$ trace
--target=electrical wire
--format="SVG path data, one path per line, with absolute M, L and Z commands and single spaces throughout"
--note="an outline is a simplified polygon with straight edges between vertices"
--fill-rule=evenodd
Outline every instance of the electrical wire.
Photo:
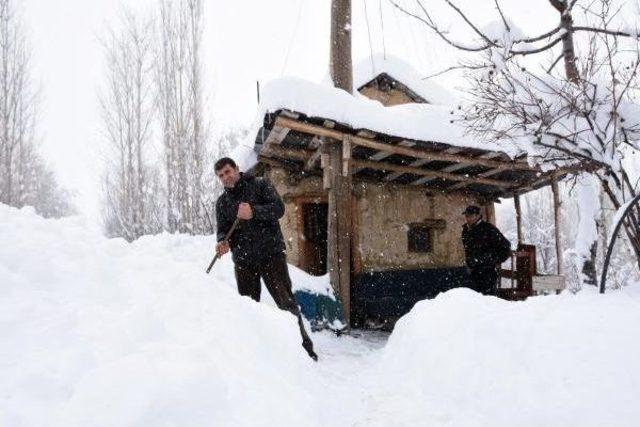
M 286 69 L 291 51 L 296 37 L 301 19 L 302 10 L 303 8 L 304 0 L 298 0 L 299 4 L 296 21 L 292 35 L 289 41 L 285 55 L 284 62 L 281 71 L 280 76 L 282 76 Z
M 367 28 L 369 45 L 370 51 L 370 57 L 372 68 L 372 74 L 374 77 L 376 73 L 375 66 L 373 56 L 373 51 L 371 35 L 370 26 L 368 15 L 367 7 L 366 4 L 366 0 L 363 0 L 364 9 Z
M 382 0 L 379 0 L 379 11 L 381 27 L 382 42 L 383 52 L 383 57 L 386 61 L 386 44 L 385 39 L 384 24 L 383 11 L 382 4 Z
M 403 28 L 400 24 L 398 15 L 396 9 L 397 8 L 392 8 L 392 10 L 394 18 L 394 22 L 397 28 L 398 34 L 400 34 L 400 38 L 402 42 L 401 45 L 403 48 L 405 52 L 405 57 L 409 57 L 410 52 L 408 48 L 408 44 L 405 36 Z

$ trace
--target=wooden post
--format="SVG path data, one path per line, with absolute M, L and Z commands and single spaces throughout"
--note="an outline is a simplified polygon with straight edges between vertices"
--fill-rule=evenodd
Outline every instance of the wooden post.
M 329 181 L 328 198 L 329 219 L 328 230 L 328 268 L 330 275 L 330 281 L 335 291 L 342 303 L 346 322 L 350 326 L 350 303 L 352 216 L 351 212 L 352 198 L 352 182 L 351 165 L 349 161 L 350 154 L 344 155 L 345 147 L 351 148 L 348 138 L 343 144 L 330 144 L 328 148 L 329 152 L 328 169 L 325 173 Z
M 331 29 L 330 52 L 330 71 L 335 87 L 342 89 L 351 94 L 353 90 L 352 56 L 351 53 L 351 0 L 332 0 L 331 13 Z
M 561 203 L 559 197 L 559 190 L 557 181 L 555 177 L 552 180 L 551 185 L 553 194 L 554 212 L 555 237 L 556 245 L 557 269 L 557 274 L 562 276 L 563 272 L 563 268 L 562 245 L 560 233 L 561 227 L 561 222 L 560 213 Z
M 329 226 L 328 241 L 328 267 L 330 274 L 330 280 L 335 292 L 341 299 L 348 329 L 350 325 L 351 250 L 352 222 L 351 214 L 352 196 L 351 145 L 350 136 L 345 136 L 343 140 L 328 147 L 328 158 L 324 160 L 329 169 L 324 174 L 325 185 L 329 185 L 328 194 Z M 332 0 L 331 9 L 330 72 L 335 86 L 352 94 L 353 90 L 353 78 L 351 48 L 351 0 Z
M 522 232 L 522 224 L 521 207 L 520 202 L 519 195 L 514 195 L 514 203 L 516 215 L 517 235 L 517 240 L 519 246 L 523 241 Z

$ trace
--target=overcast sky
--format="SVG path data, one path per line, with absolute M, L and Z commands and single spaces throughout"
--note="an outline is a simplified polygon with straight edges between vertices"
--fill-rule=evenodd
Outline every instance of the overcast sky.
M 78 191 L 77 203 L 80 211 L 97 220 L 99 196 L 99 182 L 102 163 L 101 152 L 100 116 L 97 101 L 98 89 L 103 78 L 103 53 L 99 41 L 123 4 L 141 13 L 153 13 L 158 0 L 21 0 L 30 42 L 33 48 L 34 77 L 41 87 L 42 97 L 40 133 L 44 152 L 63 185 Z M 317 81 L 326 78 L 328 65 L 330 0 L 204 0 L 205 7 L 203 53 L 208 117 L 214 130 L 228 126 L 247 125 L 253 120 L 256 106 L 256 81 L 264 82 L 285 75 L 292 75 Z M 395 55 L 414 65 L 424 76 L 453 64 L 455 56 L 417 22 L 392 8 L 386 0 L 353 0 L 353 60 L 367 59 L 371 50 Z M 504 1 L 506 11 L 518 25 L 528 31 L 552 28 L 558 18 L 546 0 Z M 497 18 L 493 0 L 461 0 L 457 3 L 484 24 Z M 450 14 L 440 7 L 439 22 L 455 22 Z M 446 86 L 455 86 L 457 82 L 448 76 L 438 80 Z M 451 31 L 463 35 L 459 25 L 452 24 Z M 428 1 L 437 5 L 443 2 Z

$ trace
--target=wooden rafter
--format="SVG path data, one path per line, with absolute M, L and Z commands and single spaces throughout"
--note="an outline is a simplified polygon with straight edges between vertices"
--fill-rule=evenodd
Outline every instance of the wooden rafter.
M 495 168 L 481 173 L 477 175 L 473 175 L 473 177 L 483 178 L 487 178 L 505 171 L 505 170 L 509 170 L 506 168 Z M 450 190 L 457 190 L 462 188 L 468 185 L 469 184 L 464 183 L 460 183 L 454 185 L 450 187 L 447 188 Z
M 322 137 L 315 135 L 310 143 L 310 147 L 315 150 L 313 155 L 306 162 L 304 168 L 306 171 L 310 171 L 314 169 L 317 165 L 323 151 L 325 149 L 323 139 Z M 331 128 L 335 127 L 335 122 L 328 120 L 324 120 L 324 127 Z
M 384 159 L 394 154 L 394 153 L 386 151 L 378 151 L 372 155 L 367 158 L 370 160 L 375 161 L 379 161 Z M 406 146 L 414 146 L 415 144 L 413 141 L 400 141 L 399 145 Z M 427 163 L 429 162 L 423 159 L 419 159 L 414 162 L 423 162 Z M 353 172 L 354 174 L 360 171 L 360 168 L 354 168 Z M 357 134 L 360 135 L 362 131 Z
M 551 172 L 548 172 L 539 176 L 536 180 L 530 182 L 526 185 L 522 185 L 515 187 L 515 189 L 505 194 L 505 197 L 512 197 L 517 194 L 524 194 L 528 192 L 539 188 L 543 186 L 551 184 L 552 179 L 561 180 L 565 175 L 588 171 L 592 171 L 596 169 L 596 166 L 572 165 L 573 166 L 562 167 L 555 169 Z
M 377 161 L 382 160 L 396 153 L 389 151 L 378 151 L 373 155 L 369 157 L 370 160 Z M 415 146 L 415 142 L 406 140 L 399 142 L 398 146 L 411 147 Z
M 398 165 L 384 162 L 378 162 L 366 160 L 353 160 L 352 162 L 354 167 L 376 169 L 386 171 L 399 172 L 447 180 L 468 183 L 484 184 L 502 188 L 510 188 L 516 186 L 512 183 L 479 177 L 472 177 L 423 169 L 415 167 Z
M 464 168 L 469 167 L 469 165 L 465 164 L 457 163 L 459 164 L 453 164 L 439 170 L 443 172 L 451 173 Z M 502 154 L 498 152 L 488 152 L 478 157 L 480 158 L 489 159 L 497 157 Z M 411 183 L 414 185 L 419 185 L 426 184 L 434 178 L 432 178 L 423 177 Z M 501 171 L 505 169 L 501 169 Z
M 271 146 L 266 146 L 261 150 L 261 154 L 266 157 L 277 157 L 285 159 L 290 158 L 298 161 L 302 161 L 306 162 L 312 157 L 314 153 L 310 151 L 306 150 L 302 150 L 289 148 L 285 148 L 279 145 L 269 145 Z
M 293 163 L 289 161 L 281 159 L 272 158 L 270 157 L 266 157 L 262 155 L 258 155 L 259 162 L 266 164 L 273 167 L 280 167 L 292 171 L 298 171 L 298 167 Z
M 510 169 L 525 170 L 538 170 L 524 162 L 508 162 L 489 159 L 476 158 L 451 154 L 435 151 L 420 149 L 394 144 L 383 143 L 355 135 L 352 139 L 352 144 L 390 153 L 432 161 L 441 161 L 471 165 L 475 165 L 489 167 L 506 167 Z M 275 126 L 284 127 L 301 132 L 313 135 L 323 136 L 334 140 L 341 141 L 346 133 L 333 129 L 328 129 L 324 127 L 301 122 L 283 117 L 277 117 Z
M 401 172 L 394 172 L 389 174 L 384 177 L 384 180 L 388 182 L 396 179 L 405 174 Z M 419 167 L 424 165 L 430 162 L 429 160 L 423 159 L 419 159 L 410 163 L 408 166 L 415 167 Z
M 315 169 L 325 150 L 347 138 L 352 147 L 365 147 L 376 151 L 365 160 L 347 158 L 341 168 L 343 172 L 347 169 L 353 174 L 362 169 L 369 168 L 389 172 L 383 179 L 390 182 L 405 174 L 417 175 L 422 178 L 412 181 L 412 185 L 424 185 L 436 179 L 456 182 L 445 189 L 448 192 L 464 191 L 465 187 L 474 184 L 481 184 L 497 188 L 491 196 L 509 197 L 527 192 L 550 183 L 552 174 L 542 172 L 538 166 L 531 166 L 521 159 L 514 161 L 494 159 L 504 153 L 487 151 L 481 156 L 471 157 L 464 147 L 450 147 L 442 151 L 425 149 L 416 147 L 416 142 L 404 139 L 397 144 L 384 143 L 374 139 L 377 134 L 363 129 L 356 135 L 334 129 L 335 123 L 328 120 L 324 121 L 324 126 L 310 124 L 300 121 L 296 113 L 282 111 L 276 119 L 273 127 L 265 142 L 258 159 L 269 164 L 278 164 L 289 169 L 309 171 Z M 296 148 L 286 148 L 280 144 L 291 130 L 313 136 L 311 144 L 315 150 Z M 537 174 L 526 174 L 513 182 L 489 178 L 502 172 L 515 170 Z M 573 166 L 555 169 L 553 176 L 558 179 L 568 174 L 589 169 L 582 165 Z M 395 154 L 415 159 L 408 164 L 402 165 L 379 161 Z M 472 176 L 455 172 L 470 166 L 481 166 L 489 169 L 481 173 Z M 440 170 L 431 170 L 424 167 L 432 162 L 446 162 L 451 163 Z
M 322 153 L 322 146 L 319 146 L 313 153 L 311 156 L 305 163 L 304 169 L 307 171 L 312 171 L 310 170 L 316 169 L 315 168 L 319 161 Z
M 431 162 L 430 160 L 422 159 L 417 159 L 409 164 L 409 166 L 413 166 L 418 167 L 425 165 Z M 395 172 L 384 177 L 384 181 L 392 181 L 398 178 L 403 175 L 403 173 Z M 444 150 L 444 152 L 450 154 L 454 154 L 463 150 L 458 147 L 451 147 Z M 429 178 L 420 178 L 420 180 L 424 179 L 429 180 Z M 465 165 L 461 167 L 466 167 Z M 454 166 L 460 166 L 459 165 Z
M 264 145 L 268 147 L 275 145 L 279 145 L 284 139 L 287 135 L 291 128 L 275 126 L 270 132 L 266 140 Z

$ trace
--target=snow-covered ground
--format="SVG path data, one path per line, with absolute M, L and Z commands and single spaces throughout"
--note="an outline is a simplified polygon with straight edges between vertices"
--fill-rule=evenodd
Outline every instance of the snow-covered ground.
M 80 217 L 58 220 L 39 219 L 30 209 L 17 210 L 0 205 L 0 408 L 0 426 L 419 426 L 637 426 L 640 421 L 640 408 L 634 401 L 640 393 L 640 286 L 602 296 L 592 293 L 533 298 L 523 303 L 510 303 L 464 290 L 453 290 L 433 300 L 421 302 L 399 322 L 393 335 L 362 333 L 339 337 L 327 332 L 312 334 L 321 360 L 314 364 L 302 350 L 294 317 L 275 308 L 268 297 L 262 305 L 235 294 L 231 261 L 225 256 L 209 276 L 203 272 L 211 256 L 212 238 L 165 235 L 143 238 L 132 244 L 105 238 Z M 297 270 L 291 270 L 296 283 L 321 289 L 325 282 L 310 280 Z

